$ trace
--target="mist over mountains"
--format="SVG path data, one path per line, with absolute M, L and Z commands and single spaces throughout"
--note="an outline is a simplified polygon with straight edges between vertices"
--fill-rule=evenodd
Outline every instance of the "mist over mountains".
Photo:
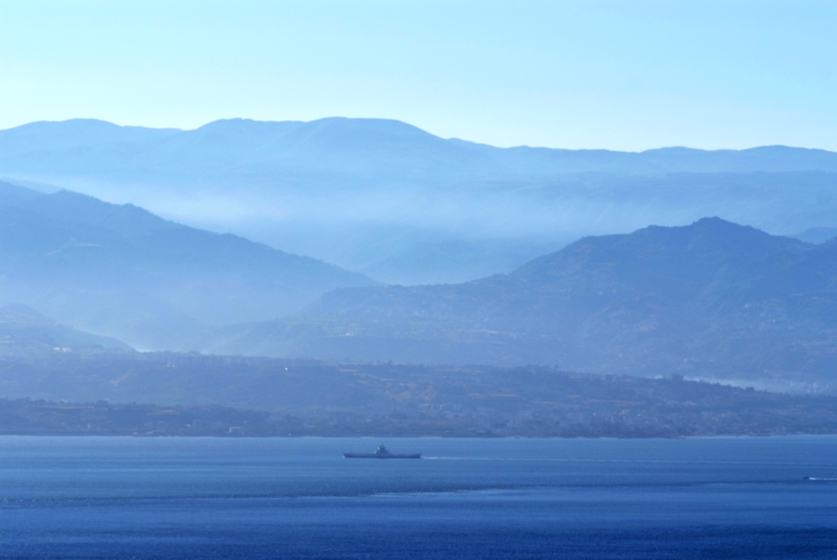
M 313 256 L 386 282 L 409 284 L 464 281 L 509 271 L 538 256 L 558 249 L 585 235 L 620 233 L 654 224 L 679 225 L 712 215 L 779 234 L 796 234 L 812 228 L 837 228 L 837 153 L 779 146 L 717 151 L 670 148 L 631 153 L 602 150 L 567 150 L 521 147 L 504 149 L 455 139 L 443 139 L 396 120 L 328 118 L 310 122 L 217 121 L 192 131 L 118 126 L 95 120 L 34 123 L 0 132 L 0 176 L 55 185 L 117 202 L 132 202 L 180 222 L 219 231 L 230 231 L 286 251 Z
M 300 356 L 345 360 L 451 364 L 486 363 L 501 365 L 548 364 L 574 371 L 644 375 L 685 375 L 690 377 L 759 382 L 764 386 L 787 388 L 795 384 L 834 386 L 837 360 L 837 239 L 817 246 L 713 218 L 682 227 L 647 227 L 631 234 L 583 238 L 562 250 L 534 260 L 508 274 L 455 285 L 406 287 L 398 286 L 340 289 L 327 293 L 298 316 L 222 333 L 228 339 L 211 350 L 255 355 Z
M 42 357 L 65 352 L 98 352 L 111 350 L 122 352 L 132 352 L 130 346 L 115 339 L 91 334 L 59 324 L 27 307 L 16 303 L 0 307 L 0 357 Z
M 45 194 L 0 182 L 0 303 L 26 304 L 51 319 L 82 330 L 113 336 L 138 348 L 179 349 L 211 326 L 276 318 L 296 310 L 334 287 L 369 285 L 373 280 L 314 259 L 288 254 L 236 236 L 210 233 L 167 221 L 133 205 L 112 205 L 88 196 L 66 191 Z
M 381 286 L 371 279 L 310 258 L 291 255 L 239 237 L 206 232 L 168 221 L 133 205 L 115 205 L 69 191 L 47 194 L 0 182 L 0 270 L 2 285 L 0 324 L 4 355 L 44 355 L 66 347 L 71 351 L 143 349 L 198 351 L 219 354 L 422 364 L 551 365 L 569 371 L 650 376 L 679 375 L 783 389 L 813 387 L 820 391 L 836 390 L 837 347 L 837 240 L 813 244 L 710 217 L 682 227 L 649 226 L 631 234 L 585 237 L 563 249 L 532 260 L 513 271 L 459 284 L 415 286 Z
M 194 131 L 124 127 L 88 120 L 32 124 L 0 132 L 0 172 L 13 182 L 0 183 L 0 304 L 26 305 L 54 326 L 37 339 L 42 349 L 74 331 L 77 345 L 118 349 L 123 342 L 141 350 L 169 350 L 318 359 L 510 366 L 545 364 L 572 371 L 747 381 L 773 387 L 833 387 L 837 350 L 837 241 L 830 241 L 836 231 L 837 153 L 779 146 L 714 152 L 674 148 L 627 154 L 602 150 L 503 149 L 457 140 L 444 140 L 402 122 L 367 119 L 325 119 L 312 122 L 217 121 Z M 115 204 L 49 185 L 68 186 L 121 201 L 133 199 L 189 221 L 248 232 L 280 249 L 235 235 L 214 233 L 161 217 L 131 203 Z M 355 272 L 314 258 L 284 252 L 288 248 L 319 257 L 326 253 Z M 374 280 L 407 284 L 383 286 Z

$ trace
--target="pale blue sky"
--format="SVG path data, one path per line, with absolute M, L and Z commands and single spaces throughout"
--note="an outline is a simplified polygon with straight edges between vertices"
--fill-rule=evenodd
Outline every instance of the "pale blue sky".
M 457 137 L 504 146 L 525 144 L 555 147 L 637 150 L 674 145 L 708 148 L 740 148 L 773 143 L 837 150 L 837 2 L 833 1 L 551 1 L 305 1 L 0 0 L 0 129 L 32 121 L 92 117 L 123 124 L 193 128 L 218 118 L 243 117 L 265 120 L 310 120 L 328 116 L 377 117 L 401 119 L 444 137 Z

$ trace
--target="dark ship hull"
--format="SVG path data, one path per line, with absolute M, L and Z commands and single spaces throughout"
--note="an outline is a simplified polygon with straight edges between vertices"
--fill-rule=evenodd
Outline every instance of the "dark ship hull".
M 381 444 L 374 453 L 343 453 L 344 458 L 351 459 L 420 459 L 422 454 L 394 454 L 387 450 L 385 446 Z
M 347 453 L 343 453 L 344 458 L 351 459 L 421 459 L 421 454 L 385 454 L 365 453 L 367 454 L 359 453 Z

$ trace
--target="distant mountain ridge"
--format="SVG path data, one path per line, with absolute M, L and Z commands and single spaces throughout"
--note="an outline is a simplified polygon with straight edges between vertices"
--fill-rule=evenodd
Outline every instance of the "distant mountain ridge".
M 837 348 L 837 240 L 817 246 L 712 218 L 682 227 L 648 227 L 631 234 L 583 238 L 564 249 L 532 261 L 510 273 L 458 285 L 343 289 L 327 293 L 298 316 L 227 333 L 227 342 L 214 348 L 235 353 L 417 363 L 551 364 L 576 371 L 654 375 L 680 374 L 703 378 L 835 382 Z
M 324 158 L 329 167 L 339 164 L 355 171 L 372 170 L 375 166 L 406 165 L 415 172 L 438 173 L 438 163 L 448 162 L 454 172 L 469 173 L 485 168 L 516 173 L 627 173 L 654 174 L 698 172 L 727 173 L 815 171 L 837 172 L 837 152 L 774 145 L 740 150 L 705 150 L 677 147 L 655 149 L 638 152 L 622 152 L 607 150 L 577 150 L 528 147 L 501 148 L 455 139 L 445 140 L 401 121 L 382 119 L 354 119 L 331 117 L 308 122 L 296 121 L 273 122 L 242 119 L 217 120 L 194 130 L 124 127 L 93 119 L 81 119 L 59 122 L 38 122 L 0 131 L 0 168 L 5 172 L 42 172 L 46 167 L 59 172 L 89 170 L 92 174 L 127 169 L 154 174 L 165 168 L 186 169 L 197 164 L 198 169 L 269 165 L 280 168 L 292 162 L 320 171 L 323 166 L 313 158 Z
M 204 229 L 233 232 L 292 253 L 310 255 L 391 283 L 411 284 L 460 282 L 511 270 L 538 255 L 555 250 L 583 236 L 631 231 L 652 223 L 677 226 L 711 214 L 780 234 L 794 234 L 814 227 L 837 228 L 837 153 L 820 150 L 775 146 L 710 151 L 675 147 L 633 153 L 604 150 L 573 150 L 529 147 L 501 148 L 455 139 L 444 139 L 398 120 L 332 118 L 310 121 L 265 122 L 242 119 L 219 120 L 193 130 L 122 127 L 94 119 L 32 123 L 0 132 L 0 178 L 47 184 L 122 203 L 132 202 L 176 221 Z
M 816 227 L 814 228 L 810 228 L 798 234 L 790 236 L 809 243 L 819 244 L 828 241 L 837 237 L 837 228 Z
M 336 287 L 372 284 L 372 279 L 314 259 L 289 254 L 236 236 L 206 232 L 167 221 L 133 205 L 112 205 L 85 195 L 64 191 L 44 194 L 0 183 L 0 272 L 3 288 L 0 301 L 26 304 L 63 323 L 93 332 L 111 335 L 141 348 L 178 349 L 208 326 L 270 318 L 297 310 L 324 292 Z

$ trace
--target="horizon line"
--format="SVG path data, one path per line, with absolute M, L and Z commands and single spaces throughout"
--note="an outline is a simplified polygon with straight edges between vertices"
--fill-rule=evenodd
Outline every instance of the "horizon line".
M 764 144 L 741 148 L 699 148 L 682 145 L 674 145 L 662 146 L 640 150 L 625 150 L 606 148 L 570 148 L 521 144 L 517 145 L 503 146 L 470 140 L 454 136 L 446 138 L 435 134 L 421 127 L 399 119 L 376 117 L 351 117 L 335 115 L 317 118 L 308 121 L 295 119 L 279 120 L 265 120 L 246 117 L 239 117 L 219 118 L 205 123 L 194 128 L 162 127 L 128 124 L 122 124 L 96 117 L 77 117 L 60 120 L 38 120 L 0 129 L 0 133 L 6 132 L 33 125 L 42 124 L 60 124 L 81 121 L 101 123 L 121 128 L 155 130 L 159 131 L 194 132 L 213 124 L 228 121 L 247 121 L 257 123 L 293 123 L 308 124 L 330 120 L 375 121 L 391 122 L 417 129 L 422 132 L 445 141 L 456 141 L 505 150 L 525 148 L 539 150 L 549 150 L 579 152 L 607 152 L 629 154 L 641 154 L 649 152 L 667 150 L 685 150 L 705 152 L 742 152 L 752 150 L 768 148 L 782 148 L 795 150 L 818 151 L 837 155 L 837 151 L 814 147 L 797 146 L 786 144 Z

